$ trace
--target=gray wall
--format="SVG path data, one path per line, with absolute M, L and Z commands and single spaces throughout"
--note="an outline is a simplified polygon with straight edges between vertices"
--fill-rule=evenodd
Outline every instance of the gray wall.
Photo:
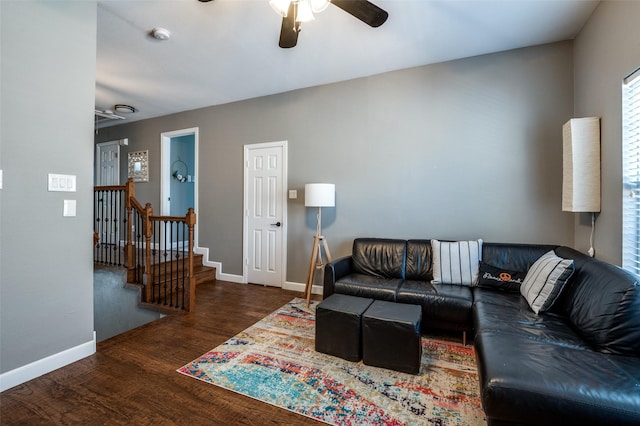
M 289 200 L 287 281 L 304 283 L 315 225 L 315 211 L 304 208 L 303 184 L 316 181 L 336 183 L 336 208 L 323 210 L 323 229 L 335 257 L 349 253 L 352 239 L 359 236 L 460 239 L 480 237 L 492 241 L 573 244 L 573 215 L 561 212 L 561 126 L 573 114 L 572 42 L 562 42 L 394 72 L 121 125 L 101 130 L 96 142 L 129 137 L 129 150 L 149 149 L 152 164 L 151 179 L 143 191 L 156 206 L 159 193 L 159 133 L 191 127 L 200 127 L 199 244 L 210 249 L 210 260 L 221 261 L 225 273 L 242 275 L 242 238 L 243 144 L 289 140 L 289 189 L 299 189 L 298 200 Z
M 620 265 L 622 261 L 622 142 L 621 90 L 623 78 L 640 66 L 640 1 L 602 1 L 575 41 L 574 53 L 575 73 L 575 107 L 574 112 L 576 117 L 593 116 L 601 116 L 601 136 L 602 188 L 601 197 L 602 210 L 597 219 L 595 237 L 596 257 Z M 589 246 L 589 238 L 591 230 L 590 214 L 580 214 L 575 217 L 575 246 L 584 252 Z
M 139 307 L 141 288 L 134 285 L 126 285 L 127 269 L 120 267 L 96 265 L 94 272 L 94 299 L 93 303 L 94 309 L 94 321 L 97 343 L 160 318 L 161 314 Z
M 0 192 L 0 369 L 3 373 L 93 340 L 92 240 L 93 114 L 95 92 L 96 2 L 2 1 L 0 5 L 1 69 L 0 168 L 4 170 L 3 188 Z M 71 174 L 77 176 L 77 193 L 47 192 L 47 173 Z M 62 217 L 64 199 L 77 199 L 77 217 Z

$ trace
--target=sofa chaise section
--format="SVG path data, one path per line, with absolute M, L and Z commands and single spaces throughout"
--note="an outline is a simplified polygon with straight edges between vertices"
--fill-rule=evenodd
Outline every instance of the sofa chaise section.
M 560 298 L 547 313 L 535 314 L 524 299 L 518 294 L 482 289 L 474 289 L 473 321 L 476 329 L 475 342 L 483 406 L 490 425 L 514 424 L 583 425 L 609 424 L 622 425 L 640 424 L 640 293 L 640 284 L 635 276 L 615 266 L 593 259 L 567 247 L 558 247 L 555 252 L 560 256 L 574 260 L 575 272 Z

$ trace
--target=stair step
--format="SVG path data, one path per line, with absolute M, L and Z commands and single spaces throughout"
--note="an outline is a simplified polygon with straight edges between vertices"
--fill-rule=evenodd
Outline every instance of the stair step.
M 187 262 L 180 259 L 173 259 L 166 262 L 152 263 L 153 274 L 165 274 L 165 270 L 167 274 L 171 273 L 175 274 L 180 272 L 187 267 Z M 194 254 L 193 257 L 194 273 L 198 272 L 198 268 L 203 268 L 203 254 Z M 134 275 L 134 271 L 130 269 L 129 274 L 130 280 L 132 280 Z M 137 268 L 141 274 L 144 270 L 144 266 L 140 266 Z
M 157 292 L 158 288 L 162 289 L 164 298 L 164 290 L 163 285 L 167 284 L 167 296 L 173 294 L 176 290 L 174 286 L 177 278 L 183 279 L 184 269 L 188 266 L 186 261 L 181 258 L 177 259 L 173 258 L 166 262 L 157 263 L 152 265 L 153 274 L 156 275 L 153 285 L 143 289 L 143 292 L 148 291 L 153 291 Z M 211 283 L 216 281 L 216 268 L 203 265 L 203 255 L 194 253 L 193 256 L 193 267 L 195 286 L 205 283 Z M 183 311 L 180 308 L 172 307 L 165 305 L 140 301 L 139 306 L 144 308 L 165 314 L 170 314 Z M 128 274 L 128 282 L 134 282 L 135 271 L 129 269 Z M 140 267 L 137 272 L 142 276 L 143 267 Z M 181 285 L 188 286 L 188 279 L 184 283 L 180 282 Z M 182 291 L 182 288 L 176 291 Z
M 187 262 L 187 258 L 185 254 L 185 258 L 181 257 L 177 260 L 175 257 L 167 259 L 166 261 L 162 258 L 152 257 L 152 266 L 157 266 L 158 264 L 163 265 L 169 265 L 173 264 L 182 267 L 182 264 Z M 194 253 L 193 258 L 194 265 L 203 265 L 203 255 Z
M 216 282 L 216 268 L 204 266 L 201 266 L 196 269 L 194 266 L 194 276 L 196 279 L 196 286 L 204 283 Z
M 178 308 L 171 307 L 160 304 L 149 303 L 145 302 L 139 302 L 138 305 L 139 307 L 166 315 L 173 315 L 177 313 L 181 313 L 184 314 L 188 313 L 187 311 L 182 309 Z
M 216 280 L 216 268 L 209 267 L 203 266 L 194 267 L 194 277 L 196 280 L 196 285 L 198 285 L 207 282 L 211 282 Z M 170 282 L 174 281 L 179 278 L 181 281 L 183 277 L 182 271 L 173 271 L 167 270 L 166 275 L 162 269 L 159 275 L 156 276 L 154 280 L 154 285 L 161 285 L 166 282 Z M 154 271 L 155 274 L 157 271 Z

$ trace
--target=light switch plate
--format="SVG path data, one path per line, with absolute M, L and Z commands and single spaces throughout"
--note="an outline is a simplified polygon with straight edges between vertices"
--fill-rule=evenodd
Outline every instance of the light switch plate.
M 4 171 L 0 170 L 0 189 L 2 189 L 3 185 L 3 172 Z
M 76 192 L 76 175 L 69 175 L 53 174 L 49 173 L 48 176 L 48 191 L 53 192 Z
M 64 200 L 63 211 L 63 216 L 66 217 L 75 217 L 76 215 L 76 200 Z
M 297 199 L 297 190 L 289 190 L 289 199 Z

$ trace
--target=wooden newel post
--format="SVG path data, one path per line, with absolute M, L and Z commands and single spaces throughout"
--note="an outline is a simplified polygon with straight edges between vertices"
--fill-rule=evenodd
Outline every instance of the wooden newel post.
M 131 198 L 135 198 L 135 185 L 132 178 L 128 178 L 127 182 L 125 184 L 125 192 L 127 200 L 127 201 L 131 199 Z
M 151 300 L 152 293 L 153 279 L 152 256 L 151 258 L 153 227 L 152 222 L 150 218 L 153 214 L 152 204 L 148 203 L 145 206 L 143 221 L 143 228 L 145 240 L 144 249 L 145 257 L 144 280 L 147 302 Z
M 192 312 L 195 308 L 195 293 L 196 281 L 194 276 L 193 265 L 194 235 L 194 227 L 196 223 L 196 215 L 193 208 L 189 208 L 186 217 L 186 223 L 188 227 L 188 251 L 189 255 L 188 270 L 188 287 L 186 288 L 187 294 L 186 301 L 187 305 L 186 310 Z
M 133 231 L 134 227 L 133 220 L 133 209 L 131 201 L 135 196 L 135 185 L 132 179 L 130 177 L 125 184 L 125 198 L 126 220 L 127 225 L 126 230 L 125 257 L 128 269 L 132 271 L 135 267 L 134 257 L 135 255 L 133 244 Z

